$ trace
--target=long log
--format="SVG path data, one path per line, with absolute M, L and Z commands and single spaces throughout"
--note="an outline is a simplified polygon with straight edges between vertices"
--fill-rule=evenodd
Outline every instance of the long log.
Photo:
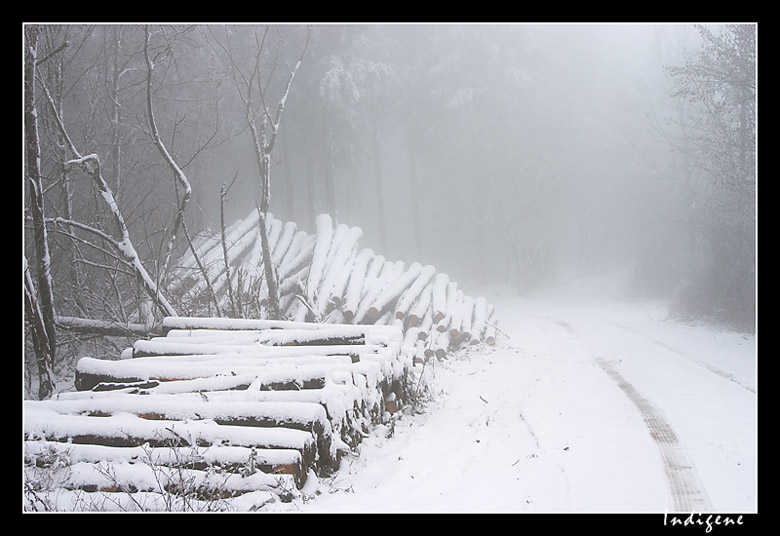
M 288 222 L 284 224 L 282 232 L 276 245 L 272 252 L 272 260 L 275 265 L 279 266 L 290 248 L 297 233 L 297 224 L 294 222 Z
M 452 322 L 452 312 L 455 307 L 455 303 L 457 299 L 457 285 L 454 281 L 449 281 L 446 288 L 446 297 L 444 313 L 444 317 L 440 319 L 435 328 L 439 331 L 449 330 Z
M 146 419 L 127 413 L 98 417 L 62 414 L 49 410 L 41 410 L 25 407 L 24 439 L 42 439 L 52 441 L 69 441 L 79 444 L 101 444 L 109 446 L 140 446 L 146 444 L 153 446 L 169 446 L 173 445 L 196 446 L 227 444 L 240 446 L 299 450 L 309 466 L 316 456 L 316 443 L 310 432 L 285 428 L 265 428 L 225 425 L 218 425 L 208 420 L 182 421 L 155 419 Z
M 418 334 L 418 338 L 424 339 L 428 339 L 431 334 L 432 322 L 432 314 L 429 308 L 425 314 L 418 326 L 419 330 Z
M 460 343 L 467 342 L 471 339 L 472 333 L 473 314 L 474 308 L 474 298 L 465 294 L 462 303 L 461 327 L 459 341 Z
M 256 358 L 241 361 L 226 359 L 222 355 L 208 359 L 198 358 L 187 360 L 182 357 L 168 358 L 142 358 L 118 361 L 108 361 L 91 358 L 81 358 L 77 363 L 75 374 L 75 388 L 80 391 L 92 390 L 101 383 L 156 381 L 162 382 L 188 380 L 214 377 L 218 375 L 248 377 L 253 375 L 257 389 L 316 389 L 324 386 L 330 374 L 347 371 L 346 367 L 354 363 L 351 355 L 339 355 L 291 358 L 285 366 L 277 360 Z M 155 359 L 159 361 L 149 362 Z
M 323 338 L 328 344 L 317 345 L 299 344 L 269 345 L 259 343 L 255 344 L 237 344 L 177 342 L 143 341 L 138 341 L 133 345 L 132 358 L 136 360 L 144 358 L 183 356 L 227 356 L 231 358 L 248 357 L 267 359 L 284 359 L 294 357 L 318 356 L 355 355 L 366 353 L 378 353 L 383 347 L 377 344 L 368 344 L 364 339 L 361 343 L 345 334 L 337 336 Z M 346 344 L 335 344 L 339 342 L 346 342 Z
M 152 326 L 147 326 L 143 324 L 131 323 L 123 323 L 71 317 L 57 316 L 55 319 L 56 326 L 61 329 L 81 333 L 110 336 L 120 336 L 124 337 L 133 336 L 146 336 L 162 334 L 162 327 L 158 325 Z
M 339 235 L 343 235 L 338 240 L 334 239 L 332 250 L 335 250 L 329 257 L 325 275 L 322 282 L 318 298 L 319 312 L 321 316 L 326 313 L 332 297 L 336 296 L 340 298 L 341 291 L 344 287 L 351 267 L 349 263 L 358 242 L 362 235 L 362 230 L 357 227 L 350 228 L 343 226 L 344 231 Z
M 450 322 L 450 333 L 452 341 L 459 341 L 460 339 L 462 327 L 462 304 L 464 296 L 462 291 L 460 289 L 456 289 L 450 312 L 451 317 Z
M 345 324 L 337 326 L 322 324 L 281 320 L 249 319 L 219 318 L 211 317 L 165 317 L 162 322 L 162 327 L 164 334 L 173 329 L 182 330 L 228 330 L 235 331 L 248 330 L 253 331 L 271 329 L 297 329 L 326 330 L 338 329 L 357 333 L 380 333 L 388 336 L 393 335 L 397 338 L 401 339 L 401 333 L 395 328 L 376 327 L 365 325 L 358 326 L 350 324 Z
M 393 281 L 378 295 L 373 304 L 370 306 L 366 315 L 366 321 L 370 323 L 374 322 L 388 311 L 395 306 L 396 300 L 417 280 L 424 271 L 422 265 L 415 262 L 410 265 L 409 268 Z
M 303 267 L 307 267 L 308 274 L 308 268 L 311 263 L 312 256 L 316 243 L 316 236 L 301 236 L 301 242 L 295 251 L 291 245 L 291 252 L 294 251 L 294 255 L 290 255 L 283 260 L 278 272 L 279 279 L 283 282 L 292 275 L 300 271 Z
M 111 397 L 54 401 L 31 401 L 25 404 L 25 409 L 35 415 L 35 411 L 42 410 L 52 411 L 59 415 L 78 415 L 102 417 L 129 413 L 146 420 L 187 421 L 210 420 L 220 425 L 268 428 L 286 428 L 307 432 L 314 437 L 317 449 L 318 464 L 333 470 L 337 454 L 334 448 L 331 426 L 323 407 L 316 403 L 292 402 L 283 403 L 243 401 L 239 398 L 219 400 L 207 400 L 206 396 L 198 403 L 171 397 L 145 396 L 141 397 Z
M 447 290 L 449 283 L 449 277 L 445 274 L 439 273 L 435 275 L 432 291 L 433 323 L 438 324 L 445 318 L 447 309 Z
M 219 248 L 221 241 L 219 233 L 210 233 L 194 240 L 193 247 L 199 259 L 203 262 L 210 256 L 220 256 Z M 191 269 L 193 270 L 197 268 L 197 261 L 191 250 L 187 249 L 186 253 L 182 257 L 178 263 L 180 269 L 186 270 Z M 232 237 L 247 224 L 243 219 L 238 219 L 226 229 L 226 235 Z
M 289 449 L 262 449 L 245 447 L 218 445 L 171 448 L 143 446 L 137 447 L 112 447 L 100 445 L 64 443 L 52 441 L 36 440 L 24 442 L 24 455 L 25 463 L 47 468 L 52 459 L 67 460 L 69 464 L 83 463 L 92 464 L 100 463 L 143 464 L 158 468 L 162 467 L 191 469 L 203 471 L 216 467 L 223 471 L 234 473 L 245 472 L 252 468 L 268 474 L 292 474 L 299 488 L 304 484 L 305 476 L 300 451 Z
M 128 466 L 102 463 L 81 463 L 52 471 L 60 483 L 55 493 L 60 494 L 66 490 L 78 493 L 73 500 L 90 502 L 90 507 L 100 509 L 102 505 L 111 504 L 110 512 L 117 505 L 120 511 L 134 511 L 139 508 L 166 511 L 172 505 L 187 509 L 199 504 L 205 509 L 216 499 L 230 499 L 249 492 L 267 491 L 269 496 L 286 496 L 293 487 L 301 488 L 304 483 L 298 483 L 293 475 L 280 471 L 276 474 L 270 474 L 260 471 L 241 473 L 225 473 L 216 477 L 213 470 L 190 469 L 184 472 L 178 467 L 155 467 L 145 464 L 134 464 L 128 471 L 122 471 Z M 100 502 L 86 498 L 82 493 L 101 492 Z M 166 494 L 155 499 L 154 494 Z M 109 498 L 106 494 L 114 494 L 118 496 Z
M 480 296 L 474 299 L 471 345 L 477 345 L 485 340 L 484 334 L 487 322 L 488 306 L 486 299 Z
M 352 321 L 358 323 L 363 322 L 368 313 L 369 309 L 387 286 L 390 285 L 397 276 L 398 265 L 390 261 L 384 261 L 381 270 L 376 278 L 366 279 L 366 291 L 362 299 L 359 307 Z M 365 323 L 372 323 L 367 321 Z
M 234 260 L 246 252 L 247 248 L 255 243 L 254 238 L 257 232 L 258 215 L 250 213 L 248 217 L 240 222 L 240 225 L 230 226 L 225 234 L 225 245 L 229 258 Z M 213 247 L 202 257 L 202 263 L 206 271 L 206 275 L 215 287 L 223 288 L 224 284 L 224 276 L 226 272 L 224 261 L 224 252 L 222 247 Z M 205 288 L 205 282 L 199 282 L 192 291 L 198 292 Z M 220 239 L 217 244 L 223 244 Z
M 312 256 L 311 266 L 306 287 L 306 298 L 309 304 L 315 303 L 318 289 L 326 267 L 326 262 L 334 232 L 330 216 L 326 214 L 321 214 L 316 221 L 316 241 Z
M 445 358 L 449 351 L 450 347 L 450 336 L 449 332 L 438 332 L 433 335 L 432 348 L 435 356 L 440 360 Z
M 414 280 L 403 293 L 400 297 L 396 306 L 396 318 L 403 319 L 407 316 L 414 305 L 419 299 L 428 284 L 435 275 L 435 267 L 428 265 L 419 270 L 417 275 Z
M 424 317 L 431 315 L 431 325 L 433 321 L 431 306 L 432 296 L 432 285 L 428 283 L 420 294 L 417 301 L 407 316 L 407 326 L 418 326 Z
M 166 337 L 156 337 L 144 342 L 154 344 L 156 348 L 164 349 L 165 345 L 202 344 L 226 346 L 228 350 L 232 347 L 244 345 L 287 346 L 305 346 L 361 345 L 366 344 L 366 332 L 371 330 L 358 331 L 350 329 L 341 329 L 337 324 L 329 324 L 333 327 L 318 330 L 304 329 L 291 329 L 287 330 L 273 329 L 254 331 L 242 331 L 238 332 L 205 330 L 192 331 L 176 330 L 170 331 Z
M 357 311 L 361 299 L 364 282 L 368 274 L 367 273 L 369 263 L 374 257 L 373 251 L 369 249 L 363 249 L 356 256 L 350 272 L 349 280 L 346 287 L 341 308 L 345 321 L 351 322 Z

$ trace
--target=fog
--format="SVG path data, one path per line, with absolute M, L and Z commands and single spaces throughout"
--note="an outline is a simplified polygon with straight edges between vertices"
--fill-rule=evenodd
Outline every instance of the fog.
M 603 274 L 628 296 L 675 298 L 698 267 L 697 248 L 691 245 L 704 223 L 701 206 L 713 204 L 706 189 L 691 185 L 691 164 L 669 138 L 678 135 L 680 107 L 667 66 L 682 65 L 700 39 L 691 25 L 560 24 L 556 25 L 318 25 L 290 96 L 275 161 L 271 210 L 277 216 L 310 227 L 314 213 L 329 212 L 339 221 L 364 228 L 363 244 L 392 259 L 430 263 L 457 280 L 476 286 L 502 285 L 521 293 L 552 287 L 571 277 Z M 216 176 L 232 176 L 236 160 L 231 157 Z M 253 166 L 249 150 L 243 156 L 247 170 Z M 712 181 L 699 173 L 701 185 Z
M 692 319 L 721 319 L 751 330 L 755 313 L 755 229 L 756 25 L 622 24 L 329 24 L 234 25 L 206 24 L 190 26 L 47 25 L 41 39 L 42 75 L 60 86 L 61 115 L 71 137 L 101 156 L 101 166 L 134 233 L 153 255 L 160 255 L 162 236 L 181 194 L 149 140 L 148 110 L 153 110 L 161 136 L 183 168 L 193 189 L 187 216 L 191 232 L 243 218 L 259 204 L 258 154 L 246 118 L 275 117 L 270 156 L 270 212 L 311 232 L 317 215 L 328 212 L 335 221 L 364 229 L 361 245 L 394 260 L 430 264 L 466 286 L 499 288 L 522 294 L 553 288 L 574 278 L 598 276 L 628 297 L 662 299 Z M 44 175 L 55 178 L 58 172 L 54 122 L 42 123 Z M 50 201 L 56 212 L 93 214 L 89 196 L 73 195 L 72 208 Z M 722 78 L 708 81 L 705 66 Z
M 374 88 L 381 93 L 367 107 L 360 101 L 357 113 L 379 115 L 354 118 L 354 122 L 377 121 L 382 182 L 377 186 L 373 147 L 344 147 L 366 142 L 362 134 L 347 130 L 342 140 L 317 138 L 290 148 L 276 167 L 271 209 L 276 215 L 305 224 L 311 220 L 311 206 L 324 210 L 329 205 L 323 188 L 317 188 L 314 200 L 308 200 L 303 156 L 329 143 L 353 160 L 334 165 L 335 215 L 341 221 L 364 228 L 366 244 L 390 258 L 431 263 L 457 278 L 478 283 L 506 282 L 526 287 L 553 280 L 560 271 L 600 270 L 630 264 L 635 243 L 664 207 L 651 207 L 645 191 L 660 193 L 667 185 L 645 165 L 646 159 L 664 156 L 647 154 L 646 125 L 642 125 L 643 100 L 654 97 L 662 74 L 652 54 L 654 28 L 645 26 L 579 25 L 539 26 L 378 26 L 365 28 L 317 27 L 320 34 L 364 32 L 366 39 L 382 39 L 389 47 L 364 44 L 350 63 L 339 65 L 338 84 L 354 83 L 358 100 Z M 292 121 L 297 98 L 302 91 L 293 91 L 280 138 L 281 145 L 308 126 Z M 378 66 L 388 70 L 387 87 L 362 87 L 357 79 Z M 378 196 L 389 233 L 381 238 Z M 299 83 L 315 66 L 302 67 Z M 414 185 L 409 164 L 416 161 Z M 217 175 L 230 176 L 230 166 Z M 254 155 L 246 154 L 248 169 Z M 314 50 L 310 62 L 318 58 Z
M 119 24 L 25 24 L 23 32 L 23 251 L 25 510 L 438 511 L 745 511 L 755 510 L 757 262 L 757 24 Z

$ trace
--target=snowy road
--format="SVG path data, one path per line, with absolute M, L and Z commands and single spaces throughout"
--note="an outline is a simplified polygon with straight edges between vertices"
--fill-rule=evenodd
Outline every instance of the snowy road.
M 402 417 L 392 430 L 380 429 L 363 443 L 359 456 L 346 458 L 337 476 L 307 490 L 315 494 L 310 500 L 283 507 L 302 511 L 335 512 L 660 512 L 756 512 L 756 361 L 755 338 L 667 321 L 661 309 L 635 305 L 510 298 L 490 298 L 500 312 L 501 325 L 509 337 L 495 349 L 479 351 L 437 364 L 431 369 L 435 400 L 424 414 Z

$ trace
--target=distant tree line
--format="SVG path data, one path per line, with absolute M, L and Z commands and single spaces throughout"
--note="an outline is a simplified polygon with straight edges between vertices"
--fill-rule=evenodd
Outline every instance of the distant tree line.
M 667 64 L 675 120 L 653 128 L 675 154 L 675 210 L 664 228 L 660 211 L 644 206 L 663 189 L 643 175 L 641 200 L 626 188 L 625 139 L 608 128 L 616 118 L 591 95 L 616 83 L 590 68 L 599 54 L 579 41 L 563 41 L 559 30 L 541 25 L 121 25 L 43 24 L 24 26 L 24 259 L 26 375 L 30 389 L 39 377 L 36 396 L 50 396 L 53 377 L 80 355 L 115 355 L 125 341 L 153 331 L 162 316 L 190 312 L 193 306 L 171 291 L 171 269 L 200 233 L 213 232 L 256 209 L 312 228 L 320 212 L 364 228 L 371 246 L 391 258 L 433 263 L 456 278 L 507 283 L 522 291 L 553 283 L 558 269 L 572 254 L 579 266 L 597 270 L 617 255 L 636 265 L 637 281 L 676 299 L 675 310 L 690 317 L 724 321 L 750 328 L 755 306 L 755 26 L 702 26 L 699 43 L 682 62 Z M 667 233 L 690 238 L 682 253 L 670 247 Z M 623 220 L 626 213 L 644 213 L 645 220 Z M 637 240 L 643 231 L 654 240 Z

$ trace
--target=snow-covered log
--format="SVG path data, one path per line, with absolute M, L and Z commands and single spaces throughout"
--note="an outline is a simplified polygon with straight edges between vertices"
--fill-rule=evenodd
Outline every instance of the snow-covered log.
M 390 261 L 385 261 L 377 277 L 366 280 L 366 292 L 362 299 L 359 307 L 352 321 L 358 323 L 370 323 L 364 320 L 369 311 L 384 290 L 395 280 L 398 275 L 398 271 L 403 268 L 403 263 L 394 263 Z M 374 321 L 379 318 L 375 318 Z
M 486 299 L 480 296 L 474 299 L 473 310 L 472 333 L 471 342 L 472 346 L 485 341 L 484 335 L 487 325 L 488 305 Z
M 316 244 L 316 237 L 307 235 L 301 231 L 296 237 L 295 242 L 292 244 L 288 253 L 282 261 L 278 271 L 278 275 L 281 281 L 285 280 L 292 274 L 299 272 L 304 266 L 307 267 L 307 274 L 310 265 L 313 251 Z
M 403 319 L 408 315 L 430 281 L 435 275 L 435 267 L 428 265 L 419 270 L 412 284 L 408 286 L 399 299 L 396 306 L 396 318 Z
M 461 318 L 460 341 L 462 343 L 470 341 L 472 334 L 473 317 L 474 307 L 474 299 L 470 296 L 464 295 L 461 308 Z
M 420 294 L 417 301 L 407 316 L 408 320 L 406 325 L 411 326 L 418 326 L 423 318 L 429 316 L 431 317 L 431 324 L 433 324 L 433 313 L 431 309 L 432 293 L 432 284 L 426 284 L 426 285 Z
M 431 345 L 434 355 L 439 359 L 444 359 L 450 350 L 450 333 L 445 331 L 446 332 L 437 332 L 433 334 Z
M 449 277 L 443 273 L 439 273 L 435 275 L 432 290 L 433 323 L 438 324 L 446 317 L 447 305 L 447 291 L 449 284 Z
M 372 323 L 388 312 L 394 307 L 399 297 L 406 292 L 411 284 L 412 288 L 423 271 L 421 264 L 415 262 L 411 264 L 407 270 L 386 286 L 371 305 L 368 310 L 366 317 L 367 323 Z
M 354 318 L 358 308 L 362 294 L 364 282 L 366 278 L 369 263 L 374 257 L 373 251 L 369 249 L 364 249 L 357 254 L 353 262 L 348 282 L 343 297 L 341 309 L 346 321 L 349 322 Z
M 339 297 L 348 277 L 351 267 L 349 262 L 352 257 L 358 242 L 362 235 L 362 230 L 357 227 L 350 228 L 344 225 L 340 225 L 336 236 L 333 241 L 332 253 L 328 258 L 328 263 L 317 300 L 320 316 L 325 313 L 332 297 Z
M 321 280 L 326 269 L 326 263 L 330 249 L 333 233 L 332 221 L 329 215 L 323 214 L 316 219 L 316 242 L 312 254 L 312 259 L 306 286 L 306 298 L 309 304 L 315 303 Z
M 269 238 L 273 263 L 277 269 L 280 310 L 284 318 L 298 322 L 399 325 L 404 331 L 416 327 L 421 338 L 426 338 L 428 331 L 449 334 L 451 351 L 470 341 L 474 344 L 486 341 L 492 308 L 483 298 L 476 299 L 467 294 L 447 274 L 437 273 L 433 266 L 413 262 L 407 265 L 401 261 L 394 262 L 358 245 L 363 233 L 359 228 L 336 223 L 328 214 L 321 214 L 316 221 L 316 229 L 313 235 L 301 230 L 293 223 L 269 219 Z M 224 262 L 212 239 L 203 241 L 200 251 L 206 260 L 210 260 L 209 277 L 218 291 L 217 300 L 224 300 L 226 284 L 241 285 L 243 304 L 254 303 L 260 308 L 256 313 L 259 318 L 265 318 L 264 308 L 268 303 L 266 283 L 257 245 L 250 247 L 252 240 L 260 242 L 249 233 L 258 228 L 256 211 L 229 228 L 232 282 L 227 282 L 224 276 Z M 205 285 L 196 286 L 197 290 L 187 291 L 191 299 L 205 292 Z M 203 296 L 198 303 L 209 303 Z M 189 282 L 197 275 L 190 272 Z M 189 257 L 182 264 L 193 263 Z
M 432 314 L 430 309 L 427 309 L 418 327 L 419 328 L 418 337 L 422 339 L 428 339 L 430 334 L 432 337 L 432 328 L 433 324 L 432 319 Z

